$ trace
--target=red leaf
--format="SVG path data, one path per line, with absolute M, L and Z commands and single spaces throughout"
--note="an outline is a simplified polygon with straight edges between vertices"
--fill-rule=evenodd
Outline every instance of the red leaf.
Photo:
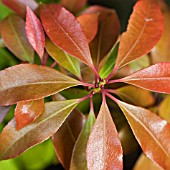
M 87 0 L 61 0 L 62 3 L 64 7 L 68 9 L 70 11 L 74 13 L 76 13 L 80 10 L 81 10 L 82 7 L 86 4 Z
M 30 43 L 35 50 L 38 54 L 41 60 L 42 60 L 44 52 L 45 42 L 45 37 L 43 29 L 41 24 L 39 20 L 33 12 L 29 7 L 27 7 L 26 24 L 26 31 L 27 37 Z
M 119 169 L 120 170 L 123 168 L 122 161 L 122 150 L 120 142 L 116 128 L 114 124 L 107 105 L 105 101 L 104 101 L 101 106 L 100 111 L 89 138 L 87 146 L 87 161 L 88 169 L 92 170 L 96 170 L 96 169 L 100 170 L 107 169 L 115 170 Z
M 113 46 L 115 42 L 116 42 L 119 35 L 120 30 L 120 26 L 118 18 L 114 10 L 109 9 L 104 7 L 98 6 L 93 6 L 88 8 L 82 13 L 89 14 L 94 14 L 98 13 L 99 15 L 99 21 L 98 32 L 94 40 L 91 42 L 90 47 L 92 55 L 93 61 L 97 66 L 98 66 L 101 60 L 106 56 Z
M 48 67 L 31 64 L 21 64 L 6 69 L 1 71 L 0 72 L 0 95 L 3 100 L 0 100 L 0 105 L 10 105 L 19 102 L 19 101 L 30 100 L 40 99 L 47 96 L 51 95 L 68 88 L 74 86 L 81 84 L 80 82 L 57 71 Z
M 38 99 L 40 100 L 24 101 L 18 102 L 15 110 L 16 127 L 16 130 L 19 130 L 32 122 L 43 112 L 44 108 L 44 99 Z
M 88 42 L 89 43 L 93 40 L 97 32 L 98 28 L 98 16 L 100 15 L 96 14 L 86 14 L 79 16 L 77 19 L 82 27 L 84 31 L 86 36 L 87 36 Z
M 14 11 L 22 17 L 25 17 L 26 11 L 26 6 L 29 6 L 33 11 L 37 9 L 38 5 L 35 0 L 2 0 L 3 3 L 8 7 Z
M 135 136 L 138 141 L 144 152 L 151 160 L 155 162 L 160 166 L 165 169 L 170 169 L 170 125 L 167 121 L 162 119 L 152 112 L 146 109 L 139 107 L 134 106 L 117 100 L 117 102 L 121 109 L 125 115 L 130 125 Z
M 129 24 L 126 32 L 122 34 L 121 38 L 120 39 L 120 43 L 118 55 L 117 59 L 116 64 L 115 66 L 119 68 L 140 57 L 146 54 L 154 47 L 161 37 L 164 28 L 163 17 L 159 6 L 156 0 L 139 0 L 141 1 L 137 1 L 136 6 L 135 4 L 134 9 L 129 21 Z
M 77 58 L 88 65 L 93 68 L 94 67 L 92 61 L 88 45 L 87 37 L 85 35 L 79 23 L 73 15 L 63 7 L 57 5 L 51 4 L 53 5 L 42 5 L 40 16 L 45 30 L 50 39 L 54 42 L 53 43 L 66 52 L 72 56 L 76 57 Z
M 139 87 L 153 91 L 163 93 L 170 93 L 170 63 L 159 63 L 154 65 L 153 65 L 142 70 L 136 72 L 122 79 L 119 80 L 122 82 L 126 82 L 124 83 L 132 84 Z
M 75 110 L 73 110 L 66 120 L 57 132 L 52 136 L 52 140 L 54 145 L 57 156 L 59 160 L 65 169 L 69 169 L 70 165 L 70 162 L 72 154 L 73 148 L 77 139 L 84 124 L 85 120 L 84 116 L 79 111 Z

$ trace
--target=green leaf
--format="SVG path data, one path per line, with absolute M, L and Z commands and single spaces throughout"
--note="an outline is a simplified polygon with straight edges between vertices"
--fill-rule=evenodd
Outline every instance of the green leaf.
M 46 38 L 46 49 L 47 51 L 53 59 L 63 67 L 78 77 L 81 77 L 80 69 L 80 65 L 79 60 L 71 56 L 56 46 L 50 39 Z
M 11 15 L 4 20 L 3 21 L 1 25 L 1 31 L 2 37 L 8 49 L 13 53 L 20 59 L 23 61 L 26 61 L 33 62 L 34 58 L 34 51 L 32 47 L 28 41 L 27 36 L 26 38 L 25 24 L 24 20 L 20 17 L 16 15 Z
M 1 10 L 0 15 L 0 21 L 6 17 L 8 15 L 12 13 L 12 11 L 10 9 L 3 5 L 1 1 L 0 2 L 0 12 Z
M 77 98 L 73 100 L 59 101 L 46 103 L 45 105 L 45 109 L 44 111 L 39 118 L 38 118 L 32 123 L 18 131 L 16 131 L 16 123 L 15 119 L 12 119 L 4 129 L 0 135 L 0 139 L 1 143 L 0 148 L 0 159 L 7 159 L 11 158 L 16 157 L 31 147 L 37 144 L 42 142 L 52 136 L 59 128 L 63 123 L 72 110 L 75 108 L 79 101 Z
M 92 110 L 89 114 L 88 118 L 78 138 L 76 142 L 74 147 L 71 161 L 70 170 L 87 170 L 87 165 L 86 154 L 86 150 L 88 139 L 94 123 L 95 121 L 95 116 Z
M 116 59 L 118 53 L 119 43 L 117 43 L 112 49 L 108 55 L 108 56 L 104 65 L 101 69 L 99 73 L 101 77 L 102 78 L 104 79 L 105 78 L 111 73 L 114 67 Z
M 81 83 L 80 82 L 61 73 L 55 70 L 45 66 L 42 66 L 30 64 L 21 64 L 6 69 L 2 71 L 0 71 L 0 95 L 3 99 L 4 100 L 0 100 L 0 105 L 9 105 L 25 100 L 31 100 L 38 99 L 51 95 L 68 88 L 74 86 L 78 85 Z

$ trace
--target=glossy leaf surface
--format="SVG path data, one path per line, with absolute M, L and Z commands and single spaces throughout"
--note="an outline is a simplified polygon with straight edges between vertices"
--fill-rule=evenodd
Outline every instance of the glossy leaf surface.
M 55 70 L 48 67 L 30 64 L 21 64 L 6 69 L 2 71 L 0 71 L 0 96 L 4 99 L 0 101 L 0 105 L 10 105 L 23 100 L 30 100 L 42 98 L 56 93 L 64 89 L 74 86 L 78 85 L 80 82 L 65 75 Z
M 82 27 L 88 40 L 88 43 L 90 43 L 94 38 L 97 32 L 98 28 L 98 20 L 99 14 L 83 14 L 85 15 L 80 15 L 77 19 Z
M 143 107 L 147 107 L 153 105 L 155 101 L 155 100 L 151 93 L 149 91 L 133 86 L 129 85 L 127 86 L 122 87 L 118 89 L 117 89 L 115 93 L 124 101 L 128 103 Z
M 38 5 L 35 0 L 27 0 L 29 1 L 25 0 L 2 0 L 3 3 L 8 7 L 14 11 L 22 17 L 25 17 L 26 11 L 26 6 L 29 6 L 32 10 L 36 10 L 38 7 Z
M 158 112 L 161 117 L 165 119 L 169 122 L 170 122 L 170 95 L 168 95 L 168 97 L 167 95 L 161 103 L 158 109 Z
M 8 113 L 11 107 L 12 106 L 7 106 L 3 107 L 5 106 L 0 106 L 0 123 L 2 123 L 2 122 Z
M 26 61 L 33 62 L 34 52 L 34 51 L 28 40 L 26 36 L 25 25 L 25 23 L 23 19 L 16 15 L 11 15 L 5 19 L 2 23 L 1 27 L 1 31 L 2 37 L 8 49 L 13 53 L 20 59 L 23 61 Z
M 111 116 L 107 105 L 105 101 L 104 101 L 101 106 L 98 116 L 94 125 L 88 141 L 87 148 L 86 153 L 87 151 L 87 161 L 88 169 L 92 170 L 96 170 L 96 169 L 100 170 L 107 169 L 114 170 L 118 169 L 121 170 L 122 168 L 122 150 L 119 138 L 117 132 L 117 131 Z
M 107 77 L 112 71 L 114 67 L 118 51 L 119 44 L 116 44 L 112 49 L 108 55 L 105 63 L 101 69 L 99 73 L 100 73 L 101 78 L 103 78 L 103 79 Z
M 159 63 L 154 65 L 153 65 L 142 70 L 140 70 L 120 80 L 124 82 L 125 82 L 129 84 L 132 84 L 139 87 L 153 91 L 163 93 L 170 93 L 170 63 Z
M 12 158 L 17 156 L 26 150 L 35 145 L 42 142 L 47 139 L 55 133 L 59 128 L 65 120 L 69 114 L 77 104 L 80 100 L 69 100 L 65 101 L 60 101 L 50 102 L 45 104 L 45 109 L 42 115 L 38 118 L 32 123 L 18 131 L 16 131 L 16 123 L 15 119 L 11 120 L 8 124 L 3 130 L 3 131 L 0 135 L 0 139 L 1 143 L 0 148 L 0 159 L 7 159 Z
M 139 107 L 134 106 L 120 101 L 117 101 L 118 104 L 123 112 L 129 123 L 136 138 L 143 150 L 146 155 L 152 160 L 165 169 L 170 169 L 170 125 L 167 121 L 162 119 L 159 117 L 154 113 L 149 110 Z
M 54 60 L 63 67 L 75 75 L 79 77 L 81 77 L 80 69 L 80 65 L 79 60 L 71 56 L 59 48 L 54 44 L 53 43 L 50 39 L 47 38 L 46 41 L 46 49 L 47 51 Z
M 79 59 L 91 67 L 93 67 L 93 65 L 88 45 L 88 41 L 82 29 L 80 24 L 74 16 L 68 11 L 63 7 L 57 5 L 51 4 L 53 5 L 43 5 L 41 9 L 40 15 L 42 22 L 42 23 L 47 34 L 54 44 L 72 56 L 73 56 Z
M 39 99 L 39 100 L 23 101 L 17 103 L 15 111 L 16 128 L 16 130 L 19 130 L 32 122 L 43 112 L 44 108 L 44 99 Z
M 78 137 L 84 124 L 85 120 L 83 114 L 76 110 L 73 110 L 66 120 L 57 132 L 52 136 L 52 140 L 54 145 L 57 156 L 60 162 L 63 166 L 65 169 L 69 169 L 70 165 L 70 162 L 72 154 L 73 148 Z
M 90 47 L 92 55 L 93 60 L 96 66 L 98 66 L 100 62 L 106 55 L 111 49 L 116 41 L 119 35 L 120 29 L 119 21 L 117 16 L 114 10 L 109 9 L 104 7 L 98 6 L 94 6 L 87 8 L 84 13 L 90 14 L 97 13 L 99 14 L 99 21 L 98 32 L 94 40 L 91 42 Z
M 170 9 L 168 5 L 166 5 L 166 4 L 163 0 L 159 0 L 160 5 L 164 18 L 164 31 L 161 38 L 158 43 L 153 49 L 151 52 L 152 59 L 153 63 L 164 62 L 170 62 L 170 53 L 169 49 L 170 39 L 169 31 L 170 25 L 170 19 L 169 21 L 170 15 Z
M 133 12 L 130 18 L 127 30 L 125 33 L 123 33 L 120 39 L 120 43 L 117 61 L 116 62 L 116 67 L 119 68 L 140 57 L 146 54 L 154 47 L 161 37 L 164 28 L 163 17 L 158 3 L 154 0 L 139 0 L 134 7 Z
M 43 29 L 41 24 L 39 20 L 32 10 L 28 7 L 27 6 L 26 22 L 26 31 L 27 37 L 30 43 L 34 49 L 38 54 L 41 59 L 42 60 L 44 52 L 45 42 L 45 37 Z
M 78 170 L 76 169 L 83 170 L 87 170 L 87 166 L 86 153 L 87 142 L 91 131 L 94 123 L 95 121 L 95 116 L 92 110 L 89 114 L 88 118 L 78 138 L 75 144 L 73 151 L 72 157 L 71 159 L 70 170 Z
M 164 170 L 162 168 L 157 165 L 143 154 L 141 154 L 135 165 L 136 166 L 132 169 L 135 170 Z
M 79 12 L 77 11 L 81 10 L 82 7 L 86 4 L 87 0 L 61 0 L 61 2 L 65 8 L 74 13 Z

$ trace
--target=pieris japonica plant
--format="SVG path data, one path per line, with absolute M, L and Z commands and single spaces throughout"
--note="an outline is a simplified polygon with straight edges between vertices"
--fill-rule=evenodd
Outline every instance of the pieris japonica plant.
M 25 1 L 5 0 L 1 0 L 5 5 L 12 9 L 15 13 L 5 18 L 0 25 L 1 36 L 5 45 L 21 62 L 21 63 L 0 71 L 0 102 L 1 108 L 6 114 L 10 105 L 16 104 L 14 117 L 3 129 L 0 135 L 0 159 L 4 160 L 16 157 L 28 149 L 50 138 L 53 142 L 57 157 L 65 169 L 78 170 L 83 170 L 87 169 L 92 170 L 119 170 L 123 169 L 123 151 L 120 140 L 121 136 L 118 134 L 116 122 L 114 123 L 114 114 L 118 117 L 124 115 L 131 128 L 134 135 L 146 156 L 151 160 L 164 169 L 170 170 L 170 125 L 168 121 L 151 111 L 150 107 L 155 105 L 155 97 L 161 93 L 170 93 L 170 63 L 164 62 L 152 64 L 150 52 L 156 50 L 156 46 L 161 37 L 164 30 L 164 17 L 161 10 L 161 5 L 165 2 L 154 0 L 141 0 L 137 1 L 134 7 L 128 23 L 127 30 L 120 35 L 120 26 L 118 18 L 115 11 L 111 9 L 97 5 L 86 7 L 82 9 L 86 2 L 81 0 L 74 1 L 70 0 L 62 0 L 61 4 L 54 3 L 38 5 L 34 0 Z M 149 60 L 147 67 L 133 68 L 137 62 L 139 63 L 143 57 Z M 35 61 L 35 55 L 39 56 L 39 62 Z M 5 116 L 0 113 L 1 123 Z M 52 64 L 48 64 L 48 60 L 54 60 Z M 74 138 L 74 142 L 68 142 L 70 138 Z M 36 53 L 34 56 L 34 49 Z

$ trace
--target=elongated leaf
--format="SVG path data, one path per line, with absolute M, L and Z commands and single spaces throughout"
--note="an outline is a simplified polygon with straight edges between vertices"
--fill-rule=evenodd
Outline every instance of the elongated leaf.
M 70 170 L 87 170 L 87 166 L 86 153 L 87 142 L 91 131 L 94 123 L 95 121 L 95 116 L 92 110 L 89 114 L 88 118 L 78 138 L 75 144 L 73 151 L 72 157 L 71 159 Z
M 115 66 L 119 68 L 140 57 L 146 54 L 154 47 L 161 37 L 163 30 L 164 27 L 163 18 L 160 8 L 156 0 L 141 0 L 137 1 L 136 5 L 134 7 L 133 12 L 130 18 L 128 27 L 126 32 L 122 34 L 121 38 L 120 39 L 120 44 L 119 48 L 118 57 Z
M 136 72 L 120 80 L 124 82 L 125 82 L 129 84 L 132 84 L 139 87 L 153 91 L 163 93 L 170 93 L 170 63 L 159 63 L 154 65 L 153 65 L 142 70 Z
M 38 100 L 24 101 L 18 102 L 15 110 L 16 129 L 17 130 L 19 130 L 32 122 L 43 112 L 44 108 L 44 99 L 40 99 Z
M 26 61 L 33 62 L 34 56 L 34 51 L 28 40 L 26 36 L 25 25 L 25 23 L 23 19 L 16 15 L 11 15 L 3 21 L 1 27 L 1 34 L 7 48 L 13 53 L 20 59 L 23 61 Z
M 28 6 L 33 10 L 37 9 L 38 5 L 35 0 L 27 0 L 29 1 L 25 0 L 2 0 L 3 3 L 8 7 L 14 11 L 22 17 L 25 17 L 26 11 L 26 6 Z
M 7 107 L 1 106 L 0 107 L 0 123 L 2 123 L 2 122 L 8 113 L 11 107 L 12 106 L 5 106 Z
M 30 43 L 34 49 L 38 54 L 41 59 L 42 60 L 44 52 L 45 42 L 45 37 L 43 29 L 41 24 L 39 20 L 33 12 L 29 7 L 27 7 L 26 24 L 26 31 L 27 37 Z
M 82 27 L 88 40 L 88 43 L 90 43 L 94 38 L 97 32 L 98 28 L 98 20 L 99 14 L 83 14 L 85 15 L 80 15 L 77 19 Z
M 68 54 L 59 48 L 54 44 L 53 43 L 50 39 L 46 38 L 46 49 L 47 51 L 53 59 L 63 67 L 68 70 L 72 73 L 78 77 L 81 77 L 80 69 L 80 65 L 79 60 L 73 57 L 72 57 Z
M 138 88 L 134 86 L 128 85 L 129 86 L 125 86 L 120 88 L 116 90 L 116 94 L 123 100 L 128 103 L 143 107 L 147 107 L 153 105 L 155 101 L 154 97 L 153 97 L 149 91 L 139 88 Z
M 170 25 L 170 19 L 169 21 L 170 15 L 170 9 L 168 5 L 166 5 L 165 1 L 159 0 L 161 1 L 157 1 L 162 5 L 160 5 L 164 18 L 164 31 L 161 38 L 158 43 L 152 50 L 151 52 L 152 60 L 153 63 L 164 62 L 170 62 L 170 53 L 169 49 L 170 39 L 169 31 Z
M 111 73 L 114 67 L 118 51 L 119 43 L 117 43 L 112 49 L 108 55 L 108 56 L 105 63 L 101 69 L 99 73 L 101 77 L 102 78 L 104 79 L 105 78 Z
M 141 154 L 135 165 L 136 166 L 132 169 L 135 170 L 164 170 L 162 168 L 157 165 L 143 154 Z
M 68 9 L 70 11 L 74 13 L 76 13 L 80 10 L 81 10 L 82 7 L 86 4 L 87 0 L 61 0 L 62 3 L 64 7 Z
M 58 5 L 51 4 L 53 5 L 43 5 L 41 9 L 40 15 L 42 22 L 42 23 L 47 34 L 54 44 L 72 56 L 73 56 L 79 59 L 88 65 L 93 68 L 93 65 L 88 45 L 87 37 L 85 35 L 79 23 L 73 15 L 63 7 L 62 7 Z
M 170 95 L 166 96 L 166 97 L 161 103 L 158 109 L 158 112 L 161 117 L 165 119 L 170 123 Z
M 94 125 L 88 141 L 87 148 L 87 161 L 88 169 L 92 170 L 96 170 L 96 169 L 100 170 L 107 169 L 117 170 L 117 169 L 121 170 L 122 168 L 122 150 L 119 138 L 113 121 L 111 116 L 107 105 L 105 101 L 104 101 L 101 106 L 97 119 Z
M 141 146 L 144 152 L 147 156 L 148 157 L 155 162 L 160 166 L 165 169 L 170 169 L 170 125 L 167 121 L 162 119 L 155 114 L 148 110 L 143 108 L 134 106 L 120 101 L 116 101 L 125 115 L 128 121 L 137 140 Z
M 3 131 L 0 135 L 0 139 L 1 143 L 0 148 L 0 159 L 7 159 L 12 158 L 17 156 L 26 150 L 35 145 L 42 142 L 47 139 L 55 133 L 59 128 L 65 120 L 69 114 L 77 104 L 80 100 L 68 100 L 66 101 L 62 101 L 50 102 L 45 104 L 45 109 L 42 115 L 32 123 L 18 131 L 16 131 L 16 123 L 15 119 L 9 122 L 7 126 L 3 129 Z
M 67 88 L 78 85 L 80 82 L 65 75 L 55 70 L 48 67 L 30 64 L 20 64 L 22 65 L 17 65 L 6 69 L 2 71 L 0 71 L 0 95 L 3 100 L 0 100 L 0 105 L 10 105 L 20 101 L 37 99 L 54 94 Z
M 56 133 L 52 136 L 52 140 L 54 145 L 57 156 L 60 162 L 63 166 L 65 169 L 69 169 L 70 165 L 71 156 L 72 154 L 73 148 L 78 137 L 84 124 L 85 120 L 84 116 L 79 111 L 75 110 L 74 109 L 70 115 L 69 115 L 67 119 Z
M 98 66 L 100 62 L 106 55 L 111 49 L 116 41 L 119 35 L 120 30 L 120 26 L 118 18 L 114 10 L 109 9 L 104 7 L 98 6 L 94 6 L 87 8 L 84 13 L 91 14 L 95 13 L 99 13 L 99 21 L 98 32 L 94 40 L 91 42 L 90 47 L 92 55 L 93 61 L 94 62 L 96 66 Z

